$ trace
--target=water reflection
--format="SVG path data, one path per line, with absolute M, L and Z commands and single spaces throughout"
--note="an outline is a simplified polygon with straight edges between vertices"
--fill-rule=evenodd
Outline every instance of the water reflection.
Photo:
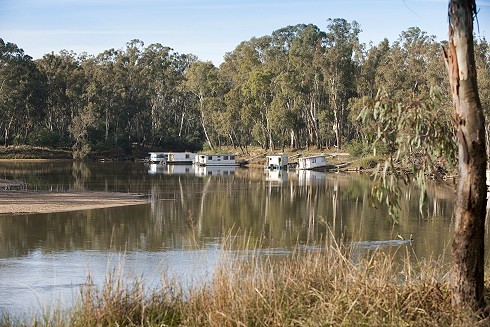
M 448 256 L 447 248 L 452 234 L 451 216 L 455 191 L 449 186 L 432 184 L 428 190 L 428 200 L 421 214 L 419 210 L 419 193 L 415 188 L 407 187 L 400 202 L 402 215 L 397 226 L 392 223 L 384 206 L 374 210 L 370 205 L 371 180 L 368 175 L 317 172 L 252 169 L 232 167 L 195 167 L 187 165 L 146 165 L 142 163 L 90 163 L 57 161 L 53 162 L 0 162 L 0 168 L 6 178 L 26 181 L 31 189 L 67 190 L 93 190 L 146 193 L 154 200 L 146 205 L 58 213 L 9 216 L 0 216 L 0 310 L 26 310 L 20 303 L 37 304 L 36 299 L 42 297 L 44 303 L 77 292 L 79 285 L 85 282 L 88 271 L 98 280 L 102 280 L 108 268 L 114 266 L 112 258 L 123 255 L 132 262 L 125 265 L 129 276 L 142 272 L 154 280 L 169 268 L 172 274 L 200 279 L 214 269 L 223 240 L 235 240 L 228 248 L 239 251 L 258 247 L 266 252 L 287 253 L 298 244 L 306 248 L 323 244 L 327 238 L 334 237 L 345 242 L 361 242 L 369 247 L 395 240 L 398 234 L 407 239 L 411 234 L 415 240 L 408 245 L 418 258 L 433 256 Z M 47 286 L 38 280 L 45 277 Z M 204 262 L 194 257 L 207 257 Z

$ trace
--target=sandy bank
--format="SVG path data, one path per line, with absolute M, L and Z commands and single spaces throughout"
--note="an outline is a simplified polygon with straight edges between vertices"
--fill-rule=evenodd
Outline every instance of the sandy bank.
M 149 202 L 148 197 L 139 194 L 104 192 L 93 192 L 89 191 L 85 192 L 60 192 L 17 190 L 0 190 L 0 215 L 10 214 L 43 213 L 60 212 L 82 210 L 111 207 L 144 204 Z

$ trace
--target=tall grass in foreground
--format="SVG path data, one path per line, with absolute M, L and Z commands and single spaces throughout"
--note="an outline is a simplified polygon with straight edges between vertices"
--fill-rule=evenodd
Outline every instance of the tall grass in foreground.
M 467 326 L 477 324 L 480 318 L 468 311 L 455 311 L 451 306 L 449 286 L 444 273 L 448 269 L 438 262 L 430 261 L 414 264 L 408 260 L 401 260 L 395 255 L 377 251 L 354 261 L 350 257 L 351 252 L 334 247 L 320 251 L 297 252 L 287 258 L 266 257 L 255 254 L 250 258 L 237 257 L 225 259 L 211 282 L 199 288 L 184 292 L 178 284 L 167 282 L 158 290 L 147 291 L 140 282 L 125 283 L 119 279 L 110 277 L 101 289 L 90 287 L 83 288 L 81 300 L 66 316 L 47 317 L 32 324 L 55 326 L 363 326 Z

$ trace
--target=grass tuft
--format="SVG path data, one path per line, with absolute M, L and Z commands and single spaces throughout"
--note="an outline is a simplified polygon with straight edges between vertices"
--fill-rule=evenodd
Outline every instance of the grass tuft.
M 199 288 L 184 291 L 180 285 L 164 278 L 160 289 L 148 291 L 140 281 L 128 283 L 111 273 L 103 287 L 87 286 L 81 289 L 81 300 L 69 313 L 64 320 L 57 319 L 47 324 L 46 319 L 33 325 L 68 326 L 466 326 L 478 324 L 480 317 L 469 311 L 452 308 L 447 274 L 448 268 L 438 261 L 430 260 L 414 263 L 410 259 L 400 260 L 399 254 L 377 251 L 358 257 L 354 250 L 333 246 L 323 249 L 304 251 L 299 250 L 287 257 L 263 256 L 257 251 L 249 257 L 245 258 L 237 252 L 223 251 L 223 259 L 211 282 Z

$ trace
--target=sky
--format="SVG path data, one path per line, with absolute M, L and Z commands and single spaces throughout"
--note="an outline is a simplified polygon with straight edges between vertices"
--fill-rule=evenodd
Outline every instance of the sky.
M 253 37 L 261 37 L 281 28 L 302 23 L 314 24 L 326 32 L 329 18 L 343 18 L 350 22 L 357 21 L 361 26 L 360 42 L 377 44 L 386 37 L 390 42 L 397 41 L 402 31 L 415 26 L 433 36 L 439 41 L 446 40 L 448 35 L 447 0 L 0 0 L 0 37 L 6 42 L 14 43 L 28 55 L 37 59 L 48 53 L 58 53 L 62 50 L 72 51 L 78 54 L 85 52 L 91 55 L 96 55 L 108 49 L 124 49 L 127 42 L 136 39 L 143 41 L 146 46 L 157 43 L 170 47 L 176 52 L 196 55 L 201 61 L 212 61 L 217 67 L 222 63 L 225 53 L 233 51 L 240 42 L 249 40 Z M 479 36 L 490 40 L 490 0 L 477 0 L 479 28 Z

